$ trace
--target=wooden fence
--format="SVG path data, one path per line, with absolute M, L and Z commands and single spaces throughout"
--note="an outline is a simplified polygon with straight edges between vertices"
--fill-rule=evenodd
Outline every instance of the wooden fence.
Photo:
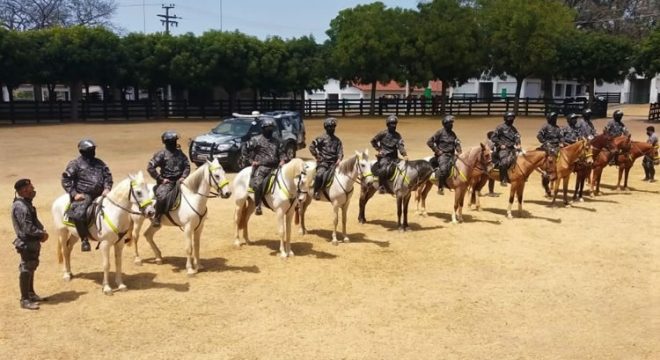
M 660 103 L 651 103 L 650 106 L 648 118 L 648 121 L 653 122 L 655 122 L 660 121 Z
M 291 110 L 301 112 L 305 117 L 322 116 L 370 116 L 370 103 L 369 99 L 314 100 L 271 99 L 237 100 L 232 104 L 227 100 L 198 103 L 186 101 L 127 101 L 121 102 L 85 101 L 77 103 L 78 121 L 122 121 L 169 118 L 219 118 L 229 116 L 234 112 L 249 113 L 255 110 L 263 112 L 278 110 Z M 0 123 L 71 122 L 74 104 L 70 102 L 28 102 L 17 101 L 10 103 L 0 103 Z M 498 116 L 514 109 L 515 100 L 511 98 L 479 98 L 458 97 L 445 99 L 445 113 L 463 116 Z M 432 99 L 377 99 L 374 110 L 374 115 L 379 116 L 394 114 L 400 116 L 436 116 L 441 114 L 442 103 L 439 96 Z M 523 98 L 519 100 L 518 115 L 525 116 L 542 116 L 551 111 L 566 114 L 570 112 L 581 112 L 586 105 L 584 100 L 572 102 L 556 101 L 549 102 L 544 99 Z M 606 102 L 603 109 L 594 109 L 595 116 L 606 111 L 607 107 Z

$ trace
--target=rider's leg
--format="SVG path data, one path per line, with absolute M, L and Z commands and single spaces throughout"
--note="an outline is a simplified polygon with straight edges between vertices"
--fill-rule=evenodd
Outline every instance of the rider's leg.
M 313 196 L 315 200 L 320 200 L 320 191 L 325 181 L 325 172 L 327 171 L 326 167 L 320 164 L 318 165 L 317 166 L 317 171 L 314 183 L 313 190 L 314 191 Z

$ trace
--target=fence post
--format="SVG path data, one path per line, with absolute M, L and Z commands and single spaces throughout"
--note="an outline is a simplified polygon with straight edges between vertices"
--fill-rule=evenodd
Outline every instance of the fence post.
M 325 115 L 327 118 L 328 114 L 328 107 L 329 103 L 327 97 L 325 100 Z
M 487 116 L 490 116 L 491 114 L 491 106 L 492 102 L 490 99 L 487 104 Z
M 10 101 L 9 103 L 10 113 L 10 117 L 12 124 L 15 124 L 16 122 L 15 118 L 14 101 Z
M 36 118 L 37 123 L 40 123 L 40 116 L 39 105 L 39 101 L 35 101 L 35 104 Z
M 205 104 L 203 101 L 200 105 L 201 114 L 203 119 L 207 118 L 206 117 L 205 108 Z
M 471 116 L 472 116 L 472 99 L 468 99 L 468 115 Z
M 103 112 L 105 121 L 108 121 L 107 100 L 104 99 L 103 102 Z
M 59 113 L 59 119 L 60 123 L 64 122 L 63 113 L 63 103 L 62 101 L 58 101 Z
M 395 115 L 398 116 L 399 114 L 399 98 L 394 99 L 396 100 L 395 105 Z
M 345 117 L 346 115 L 346 99 L 342 98 L 342 117 Z

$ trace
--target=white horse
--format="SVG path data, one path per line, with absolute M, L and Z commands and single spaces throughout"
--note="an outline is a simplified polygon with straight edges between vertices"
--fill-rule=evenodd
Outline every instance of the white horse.
M 264 193 L 264 204 L 276 213 L 279 223 L 280 245 L 280 256 L 284 258 L 294 255 L 290 245 L 291 229 L 291 224 L 295 208 L 298 202 L 306 197 L 311 184 L 314 178 L 315 168 L 307 169 L 305 162 L 297 157 L 278 168 L 271 190 Z M 247 223 L 255 208 L 253 193 L 249 190 L 249 183 L 252 167 L 247 167 L 240 171 L 235 178 L 233 184 L 235 202 L 236 206 L 234 216 L 236 233 L 234 244 L 241 247 L 240 233 L 242 229 L 243 239 L 246 244 L 250 244 Z
M 368 150 L 361 152 L 356 151 L 354 156 L 344 160 L 335 168 L 334 177 L 331 184 L 321 194 L 321 201 L 327 201 L 332 204 L 334 213 L 334 227 L 332 235 L 332 243 L 338 246 L 337 233 L 339 210 L 342 209 L 342 231 L 344 235 L 343 242 L 349 242 L 350 240 L 346 231 L 347 211 L 354 189 L 354 183 L 358 182 L 362 184 L 369 185 L 374 182 L 374 177 L 371 171 L 371 164 L 368 158 Z M 308 196 L 296 209 L 296 222 L 300 221 L 300 233 L 304 235 L 307 231 L 305 225 L 305 213 L 313 198 Z M 309 166 L 317 166 L 315 161 L 307 162 Z
M 95 203 L 100 202 L 99 210 L 94 215 L 94 220 L 89 230 L 92 239 L 98 240 L 103 257 L 103 292 L 107 295 L 112 295 L 112 289 L 109 284 L 109 274 L 110 262 L 109 258 L 110 246 L 114 246 L 115 255 L 116 275 L 115 279 L 118 290 L 125 291 L 127 288 L 122 279 L 122 254 L 124 243 L 123 238 L 130 229 L 131 223 L 130 214 L 139 215 L 143 214 L 150 217 L 154 215 L 155 211 L 147 185 L 144 180 L 143 173 L 139 172 L 136 176 L 129 176 L 110 191 L 107 196 L 98 198 Z M 58 236 L 57 254 L 59 263 L 64 262 L 64 273 L 63 278 L 68 281 L 72 276 L 70 259 L 72 250 L 79 237 L 75 227 L 69 226 L 65 223 L 64 214 L 70 203 L 70 198 L 68 194 L 63 194 L 55 200 L 52 206 L 52 213 Z M 135 212 L 133 208 L 138 208 L 141 212 Z
M 162 226 L 176 226 L 182 229 L 185 237 L 187 261 L 186 266 L 188 275 L 192 276 L 203 268 L 199 261 L 200 239 L 207 213 L 207 198 L 219 196 L 223 198 L 231 197 L 231 193 L 225 171 L 215 158 L 212 163 L 208 161 L 190 174 L 181 184 L 180 205 L 176 208 L 163 215 L 161 222 Z M 161 228 L 150 225 L 144 233 L 145 238 L 153 250 L 156 264 L 163 264 L 161 252 L 153 240 L 154 234 Z M 134 217 L 134 227 L 132 233 L 135 250 L 134 264 L 141 265 L 142 261 L 139 255 L 137 242 L 144 218 Z M 153 183 L 149 187 L 153 197 Z M 219 193 L 212 193 L 212 188 Z

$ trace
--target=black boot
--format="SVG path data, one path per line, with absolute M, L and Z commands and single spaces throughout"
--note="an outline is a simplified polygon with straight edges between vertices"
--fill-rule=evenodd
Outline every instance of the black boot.
M 49 299 L 46 297 L 41 297 L 37 295 L 34 289 L 34 276 L 35 276 L 34 272 L 32 272 L 28 274 L 30 274 L 29 287 L 29 300 L 33 302 L 41 302 L 46 301 Z
M 87 252 L 91 251 L 91 246 L 88 239 L 86 238 L 82 238 L 81 241 L 81 251 L 83 252 Z
M 382 176 L 382 175 L 378 177 L 379 179 L 379 186 L 378 190 L 379 194 L 383 194 L 387 193 L 387 189 L 386 184 L 387 180 L 387 176 Z
M 87 252 L 91 251 L 91 247 L 89 243 L 88 236 L 89 236 L 87 227 L 85 223 L 85 220 L 81 220 L 75 219 L 74 222 L 76 229 L 81 240 L 81 251 L 83 252 Z
M 255 190 L 254 188 L 255 208 L 255 215 L 259 216 L 262 215 L 262 210 L 261 206 L 262 200 L 262 192 L 261 185 L 259 185 Z
M 438 180 L 438 185 L 437 183 L 438 188 L 437 192 L 439 195 L 443 195 L 444 193 L 444 188 L 446 185 L 446 178 L 442 177 L 439 177 Z
M 320 195 L 320 190 L 323 184 L 323 176 L 321 176 L 317 175 L 314 182 L 313 191 L 313 198 L 316 200 L 320 200 L 321 196 Z
M 35 310 L 39 309 L 39 305 L 34 302 L 30 300 L 29 292 L 30 288 L 30 272 L 20 272 L 19 277 L 19 285 L 21 294 L 21 298 L 20 303 L 21 308 L 31 310 Z
M 649 168 L 649 182 L 653 183 L 657 180 L 654 179 L 655 171 L 654 167 L 650 167 L 652 168 Z
M 508 168 L 502 167 L 498 170 L 500 171 L 500 176 L 501 186 L 506 187 L 508 184 Z
M 645 166 L 643 166 L 643 168 L 645 175 L 644 179 L 641 181 L 646 181 L 650 180 L 650 176 L 649 173 L 650 173 L 649 169 Z

